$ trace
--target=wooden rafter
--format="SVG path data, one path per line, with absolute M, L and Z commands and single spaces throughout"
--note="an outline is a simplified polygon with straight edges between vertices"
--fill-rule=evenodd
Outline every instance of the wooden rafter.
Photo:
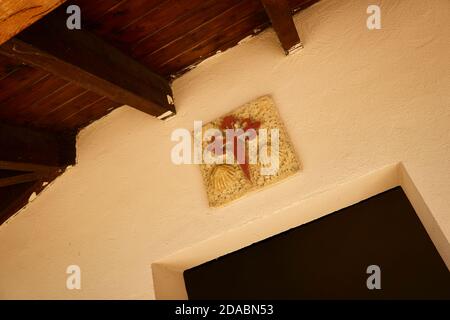
M 38 172 L 42 173 L 51 172 L 60 169 L 60 166 L 50 166 L 31 163 L 14 162 L 10 161 L 4 161 L 0 160 L 0 170 L 25 171 L 23 172 Z
M 41 176 L 39 174 L 35 173 L 28 173 L 24 174 L 17 175 L 10 177 L 0 178 L 0 187 L 5 187 L 23 183 L 35 181 L 39 180 Z
M 44 188 L 43 181 L 50 181 L 54 179 L 54 177 L 52 178 L 40 179 L 33 182 L 25 183 L 17 185 L 11 186 L 8 188 L 14 188 L 20 190 L 15 197 L 6 204 L 0 203 L 0 225 L 13 215 L 25 205 L 28 203 L 30 197 L 33 193 L 37 194 L 41 192 Z
M 76 152 L 75 147 L 76 137 L 74 132 L 60 132 L 56 133 L 39 130 L 8 124 L 0 123 L 0 195 L 8 197 L 8 199 L 1 198 L 0 205 L 0 224 L 5 221 L 18 210 L 27 203 L 31 194 L 40 192 L 44 187 L 43 182 L 47 182 L 51 181 L 64 171 L 67 166 L 75 164 Z
M 52 171 L 58 168 L 63 168 L 67 166 L 75 164 L 76 153 L 75 146 L 76 141 L 75 132 L 61 133 L 55 133 L 32 129 L 8 124 L 0 123 L 0 169 L 19 171 L 45 172 Z
M 298 33 L 292 17 L 292 10 L 289 4 L 288 0 L 261 0 L 268 15 L 271 21 L 273 27 L 278 37 L 286 55 L 302 47 L 302 44 Z
M 0 54 L 39 68 L 77 84 L 84 88 L 122 104 L 130 106 L 159 118 L 166 118 L 174 115 L 175 111 L 171 86 L 167 80 L 151 71 L 141 64 L 116 49 L 86 30 L 69 30 L 66 26 L 67 16 L 64 11 L 58 10 L 39 21 L 14 38 L 3 44 L 0 48 Z

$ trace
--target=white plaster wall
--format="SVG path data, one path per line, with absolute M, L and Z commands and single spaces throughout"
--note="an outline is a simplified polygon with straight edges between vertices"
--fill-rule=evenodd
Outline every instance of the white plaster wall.
M 0 298 L 154 298 L 150 263 L 193 244 L 276 212 L 314 194 L 401 160 L 447 238 L 450 239 L 450 24 L 450 0 L 414 0 L 382 1 L 382 30 L 368 31 L 366 27 L 366 7 L 375 1 L 357 0 L 352 1 L 325 0 L 297 15 L 295 19 L 305 46 L 303 50 L 289 57 L 284 56 L 273 31 L 269 30 L 238 46 L 206 61 L 173 83 L 178 115 L 168 122 L 161 122 L 128 107 L 121 108 L 84 130 L 78 139 L 78 164 L 58 179 L 24 210 L 0 228 Z M 199 169 L 195 166 L 175 166 L 170 162 L 171 130 L 181 127 L 192 128 L 194 120 L 208 121 L 248 101 L 264 94 L 272 94 L 304 167 L 303 171 L 294 178 L 221 209 L 208 209 Z M 78 264 L 82 271 L 82 291 L 70 291 L 65 288 L 66 266 Z

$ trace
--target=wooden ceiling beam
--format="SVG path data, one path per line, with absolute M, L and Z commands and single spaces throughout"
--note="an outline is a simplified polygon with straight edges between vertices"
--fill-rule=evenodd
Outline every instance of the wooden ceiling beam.
M 62 167 L 58 166 L 49 166 L 37 164 L 20 162 L 8 161 L 4 161 L 0 160 L 0 170 L 8 170 L 15 171 L 32 172 L 45 173 L 60 169 Z
M 266 12 L 270 19 L 273 27 L 277 35 L 286 55 L 287 55 L 298 49 L 302 47 L 302 44 L 298 33 L 292 17 L 292 10 L 288 0 L 261 0 Z
M 0 44 L 5 42 L 30 25 L 63 3 L 66 0 L 0 0 Z
M 50 132 L 7 124 L 0 122 L 0 170 L 14 171 L 18 173 L 14 176 L 3 175 L 0 179 L 0 196 L 6 196 L 7 199 L 1 199 L 0 204 L 0 225 L 27 203 L 31 194 L 38 194 L 45 186 L 44 182 L 48 182 L 53 180 L 64 171 L 67 166 L 74 165 L 76 161 L 76 132 Z
M 64 11 L 58 9 L 25 30 L 17 36 L 0 46 L 0 54 L 20 61 L 44 70 L 121 104 L 130 106 L 161 119 L 173 116 L 175 112 L 171 87 L 167 80 L 148 69 L 144 66 L 86 30 L 69 30 L 66 26 L 67 16 Z
M 11 196 L 7 196 L 6 202 L 2 197 L 3 204 L 1 201 L 0 203 L 0 225 L 6 221 L 28 203 L 30 196 L 34 193 L 38 194 L 43 188 L 42 184 L 42 180 L 38 180 L 34 182 L 26 183 L 19 185 L 11 186 L 8 188 L 14 189 L 14 195 L 12 199 Z M 1 189 L 0 191 L 6 189 L 7 188 Z
M 0 123 L 0 169 L 18 171 L 45 172 L 49 172 L 65 168 L 70 165 L 74 165 L 76 161 L 76 137 L 75 132 L 63 133 L 54 133 L 22 127 Z
M 40 179 L 41 177 L 39 174 L 35 173 L 28 173 L 24 174 L 17 175 L 10 177 L 0 178 L 0 187 L 5 187 L 23 183 L 36 181 Z

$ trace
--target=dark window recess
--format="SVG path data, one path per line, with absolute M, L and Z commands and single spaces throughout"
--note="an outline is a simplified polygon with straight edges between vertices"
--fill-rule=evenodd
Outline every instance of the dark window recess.
M 434 246 L 402 189 L 398 187 L 317 220 L 282 233 L 217 259 L 185 271 L 184 276 L 189 299 L 450 299 L 450 273 Z M 369 276 L 366 272 L 368 265 L 378 265 L 381 270 L 381 289 L 368 290 L 366 283 Z

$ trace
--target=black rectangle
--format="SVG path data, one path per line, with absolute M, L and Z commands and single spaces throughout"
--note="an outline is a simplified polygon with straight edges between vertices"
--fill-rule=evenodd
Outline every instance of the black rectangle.
M 314 221 L 282 233 L 217 259 L 185 271 L 184 276 L 189 299 L 450 299 L 450 274 L 402 189 L 398 187 Z M 374 272 L 367 268 L 373 265 L 378 266 L 381 289 L 369 289 L 367 283 L 374 284 Z

